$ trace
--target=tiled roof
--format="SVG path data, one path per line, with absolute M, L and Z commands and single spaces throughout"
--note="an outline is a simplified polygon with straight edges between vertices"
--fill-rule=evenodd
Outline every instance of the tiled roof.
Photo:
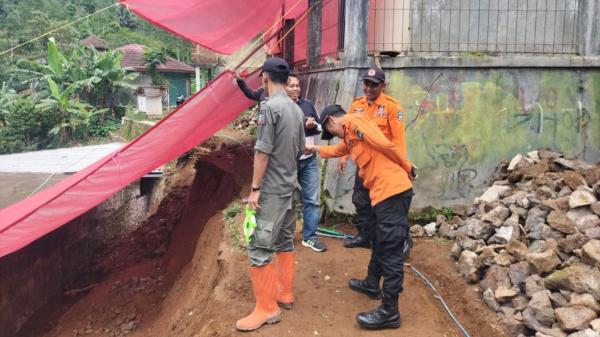
M 126 69 L 140 72 L 144 71 L 146 67 L 143 62 L 142 54 L 147 47 L 139 44 L 128 44 L 116 49 L 125 53 L 121 62 L 121 66 Z M 167 56 L 167 60 L 164 64 L 160 64 L 157 68 L 159 72 L 170 72 L 193 73 L 195 72 L 195 68 L 187 64 Z

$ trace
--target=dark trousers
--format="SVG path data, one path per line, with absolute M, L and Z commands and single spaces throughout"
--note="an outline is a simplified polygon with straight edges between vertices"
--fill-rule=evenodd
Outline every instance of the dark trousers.
M 363 184 L 363 180 L 357 173 L 355 177 L 355 182 L 352 200 L 356 210 L 357 218 L 356 226 L 360 235 L 365 236 L 369 241 L 373 238 L 375 219 L 375 215 L 372 207 L 368 189 Z
M 383 295 L 389 297 L 393 298 L 397 297 L 403 288 L 403 280 L 404 276 L 403 267 L 403 249 L 406 238 L 407 240 L 409 227 L 408 218 L 408 212 L 414 193 L 412 189 L 393 196 L 379 203 L 373 207 L 375 218 L 375 224 L 371 258 L 368 268 L 368 278 L 374 279 L 378 281 L 383 276 Z

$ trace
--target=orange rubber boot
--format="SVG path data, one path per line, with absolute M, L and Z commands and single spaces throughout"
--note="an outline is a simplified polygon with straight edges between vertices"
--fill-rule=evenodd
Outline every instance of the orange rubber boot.
M 286 309 L 292 309 L 295 300 L 293 294 L 293 288 L 295 276 L 295 256 L 294 252 L 281 252 L 277 254 L 277 279 L 278 285 L 277 302 L 280 307 Z
M 271 324 L 277 323 L 281 320 L 280 316 L 281 312 L 277 305 L 277 279 L 275 269 L 272 263 L 259 267 L 249 267 L 251 276 L 256 304 L 252 313 L 236 322 L 237 330 L 248 331 L 256 330 L 266 323 Z

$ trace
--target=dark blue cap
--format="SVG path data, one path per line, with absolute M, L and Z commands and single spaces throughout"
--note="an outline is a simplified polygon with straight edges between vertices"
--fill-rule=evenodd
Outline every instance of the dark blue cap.
M 288 73 L 289 75 L 290 69 L 288 64 L 284 59 L 277 57 L 272 57 L 267 59 L 264 63 L 262 67 L 262 72 L 273 73 Z
M 323 128 L 321 138 L 323 140 L 329 140 L 333 138 L 333 135 L 326 130 L 326 124 L 329 118 L 338 115 L 342 115 L 346 113 L 341 106 L 336 104 L 337 105 L 330 105 L 324 108 L 320 114 L 321 124 L 322 122 Z

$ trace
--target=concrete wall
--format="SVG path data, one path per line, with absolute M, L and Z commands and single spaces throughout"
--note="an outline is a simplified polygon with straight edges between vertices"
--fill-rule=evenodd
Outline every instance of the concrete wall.
M 362 96 L 361 74 L 375 63 L 387 72 L 388 85 L 387 92 L 401 102 L 405 110 L 409 158 L 420 168 L 420 178 L 415 185 L 417 196 L 413 202 L 416 207 L 430 205 L 439 206 L 468 203 L 486 186 L 486 179 L 501 160 L 511 159 L 515 154 L 545 147 L 594 162 L 600 159 L 600 40 L 595 37 L 600 30 L 600 2 L 595 0 L 533 1 L 506 0 L 492 1 L 434 0 L 345 0 L 344 54 L 336 63 L 309 67 L 300 77 L 306 98 L 314 100 L 317 110 L 334 103 L 349 107 L 354 96 Z M 339 176 L 336 169 L 337 160 L 329 160 L 325 169 L 324 187 L 329 208 L 342 213 L 354 213 L 351 198 L 355 168 L 351 166 L 343 176 Z M 436 43 L 446 47 L 438 50 L 461 51 L 450 56 L 433 51 L 393 57 L 386 53 L 369 58 L 366 51 L 401 50 L 396 46 L 373 46 L 373 41 L 396 39 L 399 32 L 407 33 L 410 44 Z M 501 41 L 505 46 L 520 45 L 523 51 L 541 53 L 537 55 L 502 55 L 520 50 L 500 49 Z M 496 50 L 480 48 L 483 36 L 497 38 Z M 490 56 L 485 53 L 463 53 L 466 51 L 498 51 L 500 56 Z M 572 51 L 552 49 L 564 44 L 576 46 Z M 410 30 L 402 21 L 410 20 Z M 549 55 L 556 53 L 573 53 L 569 55 Z M 488 38 L 485 47 L 494 42 Z M 557 44 L 548 50 L 548 44 Z
M 122 125 L 116 133 L 120 137 L 126 141 L 130 141 L 136 138 L 155 124 L 154 122 L 146 121 L 137 121 L 126 117 L 122 117 L 121 123 Z
M 420 168 L 420 179 L 416 185 L 415 206 L 433 205 L 438 206 L 471 202 L 486 184 L 486 180 L 499 161 L 512 158 L 515 154 L 545 147 L 565 152 L 569 156 L 583 158 L 592 162 L 600 160 L 600 70 L 592 68 L 535 69 L 527 68 L 387 68 L 388 93 L 403 103 L 407 124 L 407 141 L 409 158 Z M 330 70 L 307 73 L 303 79 L 308 98 L 314 100 L 318 109 L 328 104 L 340 103 L 347 107 L 351 103 L 341 97 L 353 92 L 356 96 L 363 95 L 359 78 L 347 78 L 344 74 L 348 70 Z M 353 211 L 350 201 L 353 171 L 339 178 L 334 165 L 329 164 L 325 185 L 330 196 L 329 205 L 339 212 Z M 416 116 L 422 102 L 421 112 L 414 123 L 410 123 Z

